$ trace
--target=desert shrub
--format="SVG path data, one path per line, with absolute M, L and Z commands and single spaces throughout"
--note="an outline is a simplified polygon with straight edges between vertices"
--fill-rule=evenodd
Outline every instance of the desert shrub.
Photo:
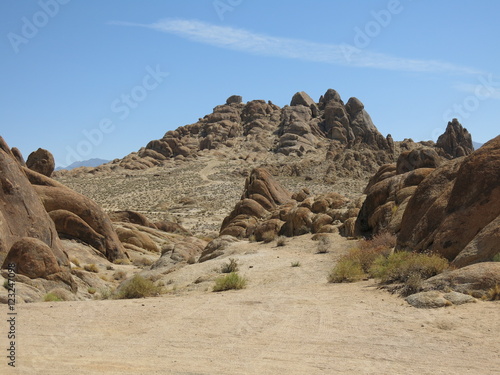
M 332 244 L 331 240 L 329 237 L 323 236 L 319 238 L 317 245 L 317 253 L 321 254 L 328 253 L 331 248 Z
M 287 240 L 288 240 L 286 236 L 285 236 L 282 235 L 277 238 L 277 243 L 275 244 L 279 247 L 285 246 L 287 244 Z
M 372 249 L 393 249 L 396 245 L 397 238 L 394 234 L 387 232 L 383 232 L 378 234 L 367 240 L 363 240 L 359 242 L 359 246 L 361 250 Z
M 275 240 L 276 237 L 276 233 L 273 231 L 267 231 L 262 234 L 262 241 L 265 243 L 269 243 Z
M 328 281 L 332 283 L 352 282 L 361 280 L 366 276 L 360 264 L 355 260 L 345 257 L 340 259 L 330 273 L 328 277 Z
M 154 262 L 154 261 L 146 257 L 140 257 L 142 258 L 137 258 L 133 260 L 132 264 L 135 266 L 140 267 L 146 267 L 151 266 Z
M 492 261 L 493 259 L 493 262 L 500 262 L 500 253 L 498 253 L 493 257 Z
M 192 256 L 187 259 L 187 263 L 191 265 L 196 263 L 196 258 L 193 256 Z
M 497 284 L 496 286 L 488 290 L 484 296 L 483 295 L 483 300 L 490 301 L 495 301 L 500 300 L 500 285 Z
M 129 260 L 125 258 L 120 258 L 122 259 L 117 259 L 113 261 L 114 264 L 119 265 L 129 265 L 131 264 Z
M 93 295 L 94 294 L 95 294 L 97 290 L 95 290 L 97 289 L 93 287 L 89 287 L 87 291 L 88 291 L 88 293 Z
M 418 273 L 411 273 L 400 290 L 400 294 L 405 297 L 419 292 L 423 290 L 423 281 L 422 276 Z
M 368 273 L 375 260 L 380 256 L 389 256 L 389 249 L 385 247 L 380 246 L 376 247 L 363 246 L 360 248 L 354 248 L 350 249 L 348 253 L 342 258 L 346 258 L 358 263 L 364 272 Z
M 232 272 L 227 275 L 219 277 L 215 280 L 215 284 L 213 288 L 213 292 L 224 291 L 234 289 L 241 289 L 245 288 L 247 281 L 244 277 L 242 277 L 235 272 Z
M 105 289 L 101 289 L 99 294 L 101 295 L 97 296 L 97 295 L 94 296 L 95 298 L 98 297 L 103 300 L 107 300 L 107 299 L 111 298 L 112 294 L 112 291 L 110 289 L 106 288 Z
M 99 271 L 99 270 L 96 264 L 88 264 L 84 266 L 84 270 L 89 272 L 98 273 Z
M 291 267 L 300 267 L 301 265 L 302 264 L 298 261 L 293 262 L 291 263 Z
M 80 263 L 78 259 L 74 257 L 70 258 L 70 260 L 75 266 L 80 267 Z
M 155 296 L 161 293 L 161 288 L 157 286 L 150 280 L 143 277 L 139 275 L 135 275 L 132 279 L 124 282 L 115 295 L 115 298 L 120 299 L 127 299 L 142 298 L 146 297 Z
M 228 263 L 223 264 L 221 267 L 220 272 L 223 273 L 230 273 L 237 272 L 238 270 L 238 263 L 236 259 L 230 258 Z
M 440 256 L 401 251 L 392 254 L 387 257 L 383 256 L 379 256 L 374 262 L 369 271 L 370 275 L 384 283 L 401 282 L 406 283 L 410 277 L 416 278 L 417 274 L 423 280 L 443 272 L 448 266 L 448 261 Z
M 55 294 L 53 293 L 47 293 L 44 297 L 44 301 L 47 302 L 59 302 L 64 300 L 62 299 Z

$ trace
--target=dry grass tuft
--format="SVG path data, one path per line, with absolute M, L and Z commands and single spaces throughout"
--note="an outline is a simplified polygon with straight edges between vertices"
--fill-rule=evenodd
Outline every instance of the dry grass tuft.
M 319 238 L 317 245 L 317 253 L 320 254 L 324 254 L 329 252 L 332 246 L 332 242 L 330 238 L 326 236 L 323 236 Z
M 276 246 L 280 247 L 285 246 L 286 246 L 288 240 L 286 236 L 285 236 L 282 235 L 277 238 Z
M 500 300 L 500 285 L 497 284 L 496 286 L 488 290 L 482 299 L 488 301 L 496 301 Z
M 152 281 L 143 277 L 139 275 L 135 275 L 133 278 L 123 283 L 115 295 L 115 299 L 128 299 L 141 298 L 155 296 L 161 294 L 161 287 L 156 286 Z
M 332 283 L 355 282 L 363 279 L 366 275 L 363 270 L 360 264 L 356 260 L 345 257 L 340 259 L 334 268 L 333 268 L 328 277 L 328 281 Z
M 88 264 L 84 266 L 84 270 L 89 272 L 98 273 L 99 271 L 99 269 L 96 264 Z
M 225 291 L 233 289 L 242 289 L 246 287 L 247 280 L 239 275 L 235 271 L 227 275 L 219 277 L 215 282 L 213 289 L 214 292 Z

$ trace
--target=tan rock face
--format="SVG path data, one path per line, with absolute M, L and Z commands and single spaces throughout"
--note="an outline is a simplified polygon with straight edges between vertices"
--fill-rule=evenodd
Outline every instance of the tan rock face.
M 47 244 L 40 240 L 35 238 L 24 237 L 13 244 L 4 262 L 3 269 L 9 264 L 15 264 L 16 272 L 34 279 L 35 278 L 45 278 L 52 274 L 58 273 L 62 271 L 52 250 Z
M 58 210 L 65 210 L 70 212 L 77 216 L 93 230 L 104 238 L 104 255 L 111 261 L 125 257 L 125 251 L 114 229 L 111 221 L 108 216 L 94 201 L 64 186 L 59 184 L 59 186 L 34 185 L 35 190 L 42 202 L 47 212 Z
M 3 269 L 10 263 L 15 263 L 19 273 L 31 277 L 47 277 L 53 274 L 64 274 L 63 279 L 72 286 L 72 279 L 69 273 L 69 261 L 63 250 L 54 224 L 44 208 L 34 189 L 25 175 L 21 166 L 11 152 L 4 140 L 0 136 L 0 253 L 5 259 L 2 266 Z
M 421 183 L 410 201 L 403 217 L 402 226 L 398 239 L 398 248 L 409 248 L 419 251 L 429 250 L 441 254 L 460 267 L 474 262 L 490 260 L 494 256 L 495 246 L 491 244 L 498 238 L 497 221 L 500 214 L 500 136 L 489 142 L 480 149 L 465 158 L 452 161 L 435 170 Z

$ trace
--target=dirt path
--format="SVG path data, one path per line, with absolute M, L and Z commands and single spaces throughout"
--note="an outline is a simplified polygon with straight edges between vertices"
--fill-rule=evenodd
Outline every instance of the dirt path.
M 209 179 L 209 176 L 217 172 L 216 167 L 218 167 L 221 163 L 220 161 L 216 160 L 210 160 L 204 168 L 200 170 L 199 175 L 204 182 L 205 182 L 202 186 L 209 186 L 213 184 L 218 183 L 216 181 Z
M 192 284 L 198 275 L 210 272 L 227 259 L 189 266 L 171 275 L 179 287 L 179 294 L 139 300 L 121 300 L 31 304 L 19 305 L 18 368 L 8 374 L 218 374 L 285 374 L 289 375 L 322 374 L 497 374 L 500 367 L 500 342 L 498 336 L 500 325 L 499 303 L 481 302 L 438 310 L 420 310 L 411 307 L 401 299 L 376 288 L 371 281 L 349 284 L 326 284 L 326 275 L 338 253 L 334 248 L 330 254 L 316 254 L 307 241 L 298 237 L 283 248 L 274 248 L 268 245 L 243 243 L 232 256 L 239 258 L 240 272 L 250 280 L 246 290 L 218 293 L 210 292 L 211 283 Z M 291 263 L 300 260 L 301 267 L 291 267 Z M 0 366 L 4 375 L 6 359 Z M 339 249 L 347 243 L 337 242 Z

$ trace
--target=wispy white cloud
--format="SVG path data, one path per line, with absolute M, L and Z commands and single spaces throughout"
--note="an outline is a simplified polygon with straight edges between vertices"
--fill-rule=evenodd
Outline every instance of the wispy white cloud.
M 456 84 L 452 87 L 461 92 L 468 93 L 484 99 L 495 99 L 500 100 L 500 88 L 499 84 L 500 82 L 496 83 L 496 86 L 484 80 L 484 82 L 476 84 L 462 83 Z
M 481 74 L 481 72 L 475 69 L 435 60 L 426 60 L 402 58 L 380 53 L 371 52 L 364 49 L 360 49 L 348 44 L 331 44 L 319 43 L 303 40 L 270 36 L 232 27 L 215 25 L 195 20 L 179 19 L 166 19 L 150 24 L 139 24 L 123 22 L 111 22 L 116 25 L 147 27 L 159 31 L 177 35 L 189 40 L 222 48 L 258 55 L 270 56 L 308 61 L 350 66 L 402 71 L 446 73 L 457 74 Z

